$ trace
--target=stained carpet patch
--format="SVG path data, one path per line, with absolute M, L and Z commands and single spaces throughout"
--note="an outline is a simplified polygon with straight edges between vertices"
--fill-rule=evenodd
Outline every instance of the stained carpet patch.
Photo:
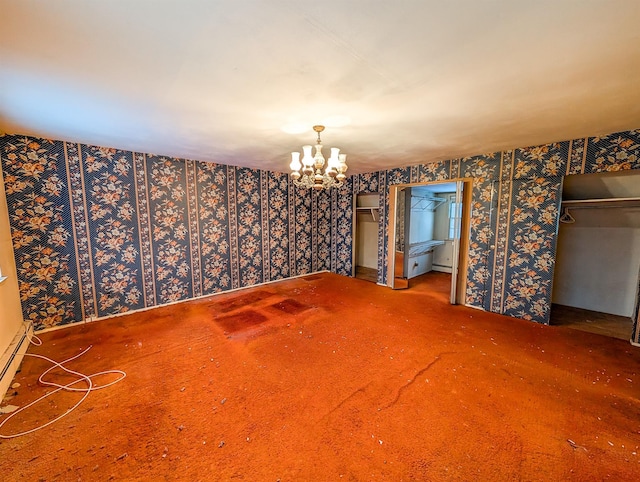
M 294 315 L 302 312 L 307 310 L 311 308 L 310 306 L 303 304 L 299 302 L 294 299 L 289 298 L 270 306 L 288 314 Z
M 305 281 L 312 281 L 317 280 L 322 278 L 322 275 L 309 275 L 311 276 L 306 276 L 302 278 L 301 279 Z
M 224 313 L 226 313 L 265 299 L 274 295 L 274 293 L 264 290 L 257 290 L 254 292 L 250 292 L 228 299 L 216 304 L 214 307 L 215 310 Z
M 254 310 L 247 310 L 235 314 L 215 319 L 216 323 L 220 324 L 226 332 L 231 333 L 243 330 L 261 324 L 267 320 L 266 316 Z

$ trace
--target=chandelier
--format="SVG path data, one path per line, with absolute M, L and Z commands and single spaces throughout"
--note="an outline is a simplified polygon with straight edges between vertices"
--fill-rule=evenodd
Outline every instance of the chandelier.
M 331 154 L 325 166 L 325 159 L 321 152 L 322 148 L 320 133 L 326 128 L 321 125 L 317 125 L 312 128 L 318 135 L 317 142 L 315 146 L 315 157 L 312 153 L 312 145 L 307 145 L 303 146 L 303 156 L 301 161 L 299 152 L 292 152 L 292 160 L 290 164 L 291 176 L 295 185 L 306 188 L 312 188 L 318 191 L 341 186 L 346 177 L 345 173 L 348 167 L 346 163 L 346 154 L 339 154 L 339 148 L 331 148 Z

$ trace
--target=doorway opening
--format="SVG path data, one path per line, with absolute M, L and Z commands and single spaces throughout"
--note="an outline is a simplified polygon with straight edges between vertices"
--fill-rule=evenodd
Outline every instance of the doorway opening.
M 630 340 L 638 311 L 638 290 L 640 283 L 640 172 L 623 171 L 612 173 L 603 173 L 567 176 L 564 180 L 552 298 L 550 324 L 559 325 L 621 339 Z
M 436 279 L 431 273 L 438 273 L 439 283 L 446 276 L 450 289 L 450 303 L 463 305 L 466 282 L 467 258 L 470 218 L 471 194 L 470 181 L 465 180 L 452 181 L 391 186 L 389 201 L 389 242 L 387 247 L 389 255 L 388 272 L 389 286 L 394 289 L 407 289 L 413 283 L 422 283 L 431 278 Z

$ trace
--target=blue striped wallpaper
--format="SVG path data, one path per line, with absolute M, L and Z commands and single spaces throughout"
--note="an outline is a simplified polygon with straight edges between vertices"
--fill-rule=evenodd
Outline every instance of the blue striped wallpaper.
M 295 187 L 285 174 L 16 135 L 0 136 L 0 150 L 24 314 L 39 329 L 105 316 L 325 269 L 344 275 L 352 274 L 353 198 L 358 193 L 381 192 L 378 263 L 380 283 L 386 283 L 389 185 L 472 177 L 472 213 L 466 303 L 487 310 L 543 323 L 549 320 L 558 215 L 563 175 L 640 168 L 640 129 L 620 133 L 350 176 L 342 188 L 316 193 Z M 640 342 L 637 325 L 633 337 Z

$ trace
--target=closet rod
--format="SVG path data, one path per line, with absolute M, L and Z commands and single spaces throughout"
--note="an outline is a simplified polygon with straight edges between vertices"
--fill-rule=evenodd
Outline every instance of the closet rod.
M 411 210 L 431 211 L 435 211 L 440 205 L 444 204 L 448 200 L 445 198 L 435 197 L 417 196 L 411 195 Z
M 632 207 L 640 207 L 640 197 L 628 197 L 626 198 L 605 198 L 595 199 L 573 200 L 564 200 L 561 204 L 563 208 L 579 209 L 584 208 L 608 208 L 623 207 L 627 208 Z

